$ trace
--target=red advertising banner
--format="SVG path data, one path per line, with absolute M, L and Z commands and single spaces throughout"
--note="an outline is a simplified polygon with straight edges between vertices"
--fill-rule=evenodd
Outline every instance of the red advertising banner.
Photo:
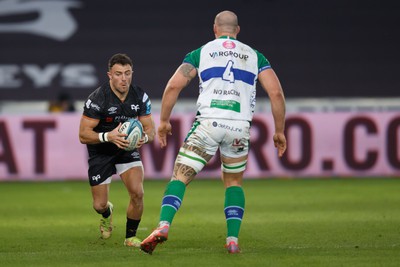
M 272 140 L 274 128 L 271 114 L 256 114 L 251 129 L 252 136 L 250 153 L 245 177 L 252 178 L 289 177 L 400 177 L 400 112 L 348 112 L 322 113 L 299 113 L 287 115 L 286 130 L 288 149 L 284 157 L 279 159 Z M 14 115 L 0 115 L 0 181 L 59 180 L 75 179 L 87 180 L 87 153 L 85 145 L 79 143 L 78 132 L 80 113 L 72 114 Z M 157 139 L 154 143 L 145 145 L 141 150 L 146 179 L 170 178 L 176 154 L 193 121 L 193 116 L 186 114 L 176 114 L 172 119 L 173 133 L 166 149 L 161 149 Z M 218 178 L 220 174 L 220 166 L 219 155 L 216 155 L 198 176 L 200 178 Z M 157 125 L 159 114 L 153 114 Z

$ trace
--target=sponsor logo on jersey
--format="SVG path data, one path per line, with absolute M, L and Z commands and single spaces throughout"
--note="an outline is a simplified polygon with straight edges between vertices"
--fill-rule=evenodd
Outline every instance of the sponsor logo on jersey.
M 223 44 L 222 44 L 224 48 L 229 49 L 234 49 L 236 46 L 234 42 L 230 40 L 226 40 L 228 41 L 223 42 Z
M 242 54 L 232 51 L 219 51 L 210 53 L 209 52 L 209 56 L 214 59 L 218 57 L 224 56 L 225 57 L 232 57 L 241 59 L 246 60 L 250 57 L 249 56 L 244 54 Z
M 90 106 L 90 108 L 97 110 L 95 111 L 100 111 L 100 106 L 94 103 L 91 103 Z
M 234 95 L 240 97 L 240 92 L 237 91 L 233 89 L 228 90 L 214 89 L 213 93 L 215 94 L 222 95 Z
M 137 117 L 130 117 L 123 115 L 121 116 L 116 116 L 114 119 L 115 122 L 124 122 L 132 118 L 133 119 L 137 119 Z
M 86 108 L 89 109 L 90 108 L 90 104 L 93 102 L 89 99 L 88 99 L 85 104 Z

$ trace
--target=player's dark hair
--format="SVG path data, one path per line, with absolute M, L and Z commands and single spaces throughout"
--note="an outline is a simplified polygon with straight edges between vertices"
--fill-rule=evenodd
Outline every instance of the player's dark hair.
M 128 55 L 119 53 L 114 55 L 110 58 L 108 65 L 109 70 L 111 69 L 113 65 L 117 64 L 124 65 L 130 65 L 131 67 L 133 66 L 132 61 Z

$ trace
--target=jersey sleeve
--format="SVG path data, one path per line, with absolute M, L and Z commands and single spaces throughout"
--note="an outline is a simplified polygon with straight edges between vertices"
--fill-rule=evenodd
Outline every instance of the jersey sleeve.
M 139 96 L 141 97 L 139 105 L 140 105 L 138 116 L 146 116 L 151 114 L 151 102 L 150 98 L 146 92 L 141 89 L 142 88 L 136 87 L 138 88 L 140 92 Z
M 271 68 L 271 64 L 270 63 L 263 54 L 255 50 L 256 53 L 258 58 L 258 71 L 259 73 L 266 69 Z
M 96 119 L 100 119 L 102 117 L 102 113 L 101 106 L 104 98 L 99 91 L 98 89 L 91 94 L 89 96 L 85 102 L 83 110 L 83 115 L 92 118 Z
M 194 66 L 194 67 L 198 69 L 200 61 L 200 56 L 201 48 L 203 47 L 197 48 L 199 49 L 194 50 L 186 55 L 183 60 L 183 63 L 188 63 Z

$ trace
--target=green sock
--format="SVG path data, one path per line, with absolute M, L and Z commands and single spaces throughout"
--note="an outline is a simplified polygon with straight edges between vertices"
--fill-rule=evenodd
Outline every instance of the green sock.
M 175 181 L 170 181 L 167 185 L 162 202 L 160 216 L 160 221 L 167 221 L 171 224 L 174 217 L 176 213 L 180 207 L 182 202 L 186 187 L 186 185 L 182 182 L 178 180 L 173 180 Z
M 245 204 L 245 199 L 244 192 L 242 187 L 237 186 L 233 186 L 227 188 L 225 192 L 225 201 L 224 210 L 226 219 L 227 229 L 227 237 L 238 237 L 244 212 Z

